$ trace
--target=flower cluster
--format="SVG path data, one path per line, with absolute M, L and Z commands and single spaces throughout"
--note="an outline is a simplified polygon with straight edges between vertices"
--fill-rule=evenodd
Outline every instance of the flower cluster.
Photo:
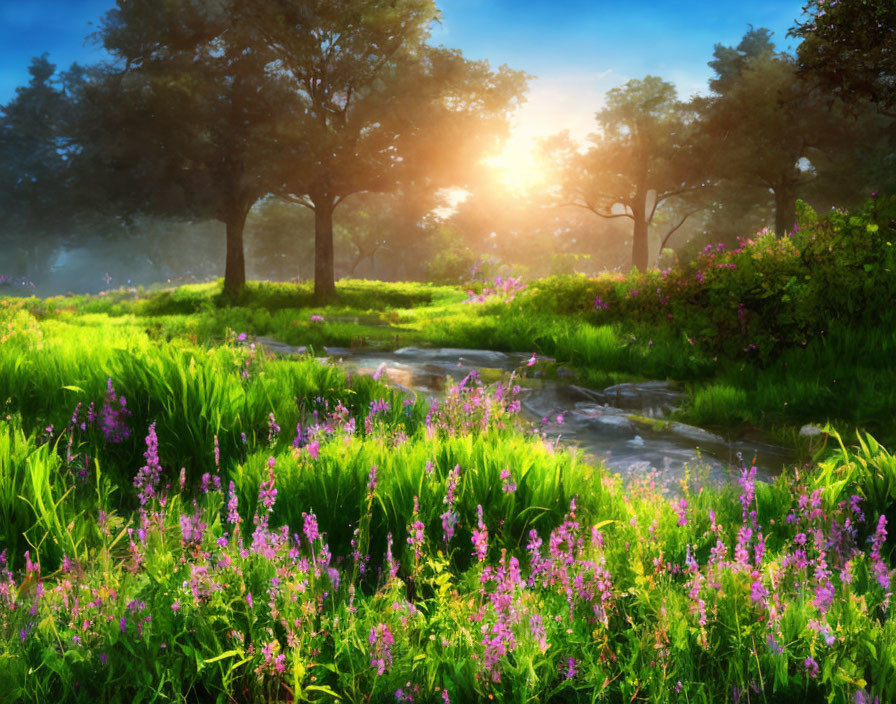
M 468 296 L 467 303 L 479 303 L 494 300 L 509 302 L 515 298 L 517 294 L 526 290 L 526 284 L 523 283 L 521 277 L 506 277 L 497 276 L 493 282 L 488 282 L 484 283 L 479 294 L 472 290 L 467 291 Z

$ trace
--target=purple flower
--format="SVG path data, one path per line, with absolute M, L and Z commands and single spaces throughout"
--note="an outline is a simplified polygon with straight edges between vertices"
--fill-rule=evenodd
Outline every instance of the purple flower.
M 855 692 L 854 704 L 880 704 L 880 700 L 878 696 L 873 698 L 863 689 L 860 689 Z
M 757 579 L 751 584 L 751 600 L 755 602 L 759 602 L 765 599 L 768 595 L 768 591 L 762 584 L 761 580 Z
M 885 589 L 889 589 L 890 581 L 890 573 L 883 559 L 881 551 L 886 539 L 887 533 L 886 528 L 887 520 L 885 515 L 880 515 L 875 532 L 872 538 L 872 547 L 870 555 L 871 561 L 871 569 L 879 585 Z
M 535 641 L 537 642 L 539 649 L 542 653 L 546 652 L 548 648 L 545 629 L 543 623 L 543 619 L 541 614 L 534 614 L 529 618 L 530 633 Z
M 318 525 L 316 517 L 314 513 L 307 514 L 303 512 L 302 516 L 304 520 L 303 532 L 307 540 L 312 543 L 320 537 Z
M 381 623 L 371 628 L 368 639 L 371 647 L 370 654 L 370 663 L 371 667 L 376 669 L 377 675 L 382 675 L 391 667 L 393 660 L 391 649 L 394 644 L 394 638 L 388 626 L 384 623 Z
M 474 529 L 472 533 L 472 542 L 474 546 L 474 550 L 473 554 L 480 562 L 484 560 L 487 554 L 488 546 L 488 532 L 483 520 L 483 514 L 482 505 L 477 506 L 478 525 L 477 529 Z
M 117 397 L 111 378 L 107 378 L 107 389 L 103 407 L 100 413 L 100 425 L 106 441 L 112 443 L 120 443 L 130 436 L 130 432 L 125 420 L 130 416 L 130 412 L 126 407 L 126 400 L 123 396 Z
M 391 532 L 387 534 L 387 542 L 386 561 L 389 574 L 392 579 L 396 577 L 398 570 L 398 566 L 394 559 L 392 551 L 393 539 Z
M 240 524 L 241 518 L 238 512 L 238 499 L 235 490 L 235 483 L 231 480 L 229 484 L 228 502 L 226 506 L 227 510 L 227 522 L 234 524 Z
M 200 511 L 194 501 L 194 512 L 192 515 L 188 514 L 181 514 L 180 519 L 180 525 L 182 533 L 182 539 L 185 544 L 193 543 L 198 545 L 201 544 L 207 525 L 201 519 Z
M 424 538 L 424 532 L 425 526 L 419 519 L 419 510 L 418 497 L 414 497 L 413 523 L 408 526 L 409 537 L 407 539 L 407 544 L 414 549 L 414 557 L 415 561 L 419 561 L 422 555 L 422 549 Z
M 859 504 L 864 500 L 861 496 L 855 495 L 850 496 L 850 506 L 852 511 L 856 516 L 858 520 L 864 522 L 865 518 L 864 514 Z
M 460 471 L 460 466 L 456 465 L 449 473 L 445 497 L 444 496 L 443 501 L 447 506 L 447 510 L 440 516 L 442 522 L 443 534 L 443 542 L 447 545 L 453 537 L 454 533 L 459 517 L 454 508 L 456 500 L 456 490 L 459 479 Z
M 268 479 L 262 482 L 259 488 L 259 502 L 267 513 L 270 513 L 276 500 L 277 490 L 275 487 L 275 477 L 273 468 L 269 466 L 268 475 Z
M 502 489 L 503 493 L 515 493 L 518 487 L 514 482 L 509 469 L 505 469 L 501 471 L 500 476 L 503 482 Z
M 137 490 L 138 498 L 142 506 L 156 496 L 156 488 L 160 479 L 162 468 L 159 461 L 158 452 L 158 441 L 155 429 L 155 423 L 151 423 L 146 440 L 147 449 L 144 454 L 146 464 L 138 472 L 134 479 L 133 483 Z
M 810 678 L 815 678 L 819 673 L 819 666 L 817 662 L 810 656 L 805 659 L 804 665 L 809 674 Z
M 273 412 L 271 412 L 268 417 L 268 421 L 269 431 L 268 440 L 269 442 L 273 441 L 280 432 L 281 428 L 277 423 Z
M 310 316 L 310 321 L 313 323 L 320 323 L 324 322 L 324 317 L 318 314 L 317 314 Z

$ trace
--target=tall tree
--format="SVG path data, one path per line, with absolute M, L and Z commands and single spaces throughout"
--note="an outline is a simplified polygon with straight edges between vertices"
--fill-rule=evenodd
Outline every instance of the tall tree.
M 17 88 L 15 97 L 0 109 L 0 231 L 0 238 L 8 240 L 2 246 L 11 265 L 11 253 L 18 249 L 23 252 L 22 274 L 35 278 L 38 272 L 45 270 L 52 254 L 64 239 L 65 221 L 69 213 L 68 187 L 71 170 L 69 166 L 64 126 L 70 117 L 72 102 L 62 77 L 56 75 L 56 69 L 45 54 L 32 60 L 29 70 L 30 79 L 27 85 Z
M 886 115 L 896 118 L 896 6 L 892 0 L 838 0 L 832 3 L 819 0 L 808 4 L 804 10 L 806 17 L 805 22 L 797 22 L 789 34 L 803 39 L 797 50 L 800 69 L 803 74 L 818 80 L 833 94 L 852 104 L 864 100 L 872 101 Z
M 649 266 L 649 228 L 658 210 L 666 204 L 692 197 L 706 188 L 706 178 L 699 155 L 700 147 L 694 113 L 690 105 L 677 101 L 675 86 L 653 75 L 633 81 L 607 92 L 606 107 L 597 114 L 600 132 L 589 137 L 591 146 L 583 153 L 569 140 L 560 136 L 549 141 L 545 147 L 562 171 L 562 202 L 586 209 L 603 218 L 614 219 L 625 218 L 632 222 L 632 265 L 643 271 Z M 663 242 L 702 206 L 696 202 L 682 210 L 681 214 L 664 234 Z
M 153 0 L 117 0 L 117 7 L 106 14 L 99 32 L 105 47 L 117 60 L 117 64 L 87 90 L 86 100 L 95 116 L 83 126 L 82 141 L 87 151 L 113 183 L 126 184 L 126 194 L 119 187 L 117 195 L 134 209 L 167 214 L 188 214 L 219 219 L 226 227 L 225 291 L 236 295 L 246 282 L 243 233 L 249 209 L 269 191 L 278 152 L 276 134 L 279 121 L 289 111 L 290 98 L 276 75 L 265 71 L 271 59 L 244 16 L 240 0 L 205 2 Z
M 737 47 L 715 46 L 714 58 L 709 64 L 716 74 L 710 81 L 711 96 L 697 101 L 702 113 L 702 125 L 716 146 L 706 161 L 716 175 L 735 187 L 739 185 L 751 190 L 758 197 L 771 192 L 774 200 L 774 230 L 780 237 L 791 231 L 796 219 L 796 200 L 818 173 L 813 164 L 820 160 L 823 152 L 845 138 L 843 116 L 831 109 L 824 97 L 813 85 L 799 78 L 794 58 L 776 51 L 769 30 L 750 28 Z
M 402 182 L 413 182 L 416 188 L 464 184 L 464 165 L 469 165 L 506 130 L 505 113 L 520 102 L 526 76 L 504 67 L 493 73 L 485 62 L 466 61 L 458 51 L 428 46 L 429 27 L 439 14 L 430 0 L 247 0 L 253 9 L 253 26 L 279 61 L 278 70 L 289 79 L 301 102 L 299 118 L 294 122 L 291 142 L 295 161 L 283 180 L 280 189 L 315 212 L 315 296 L 326 301 L 335 295 L 333 229 L 334 210 L 347 197 L 357 192 L 393 192 Z

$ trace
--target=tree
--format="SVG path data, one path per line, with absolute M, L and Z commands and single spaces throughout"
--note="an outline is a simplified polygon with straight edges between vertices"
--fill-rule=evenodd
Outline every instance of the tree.
M 568 138 L 559 135 L 545 146 L 562 172 L 562 202 L 586 209 L 603 218 L 612 219 L 625 218 L 632 221 L 632 266 L 644 271 L 649 265 L 648 230 L 659 208 L 675 199 L 682 200 L 704 191 L 707 184 L 699 153 L 699 144 L 694 112 L 690 106 L 677 100 L 675 86 L 657 77 L 648 76 L 641 80 L 633 80 L 607 93 L 607 105 L 596 117 L 602 131 L 589 137 L 591 147 L 582 154 Z M 693 201 L 664 235 L 664 242 L 702 205 Z
M 65 221 L 70 212 L 70 202 L 67 196 L 71 172 L 64 137 L 64 126 L 69 118 L 72 105 L 63 77 L 56 76 L 56 68 L 45 55 L 33 59 L 29 68 L 30 79 L 28 85 L 17 88 L 15 97 L 3 107 L 0 119 L 0 237 L 8 240 L 1 248 L 8 254 L 21 247 L 26 259 L 23 273 L 34 277 L 36 272 L 46 269 L 53 253 L 64 239 Z
M 343 265 L 349 276 L 356 277 L 362 264 L 367 262 L 371 277 L 386 279 L 393 277 L 400 271 L 408 273 L 407 254 L 425 260 L 431 231 L 425 224 L 429 214 L 438 206 L 438 201 L 431 192 L 415 192 L 406 188 L 392 193 L 365 193 L 354 196 L 342 206 L 339 223 L 335 228 L 337 235 L 348 245 L 346 253 L 350 255 Z
M 896 6 L 892 0 L 838 0 L 834 2 L 819 1 L 805 6 L 804 11 L 807 16 L 806 22 L 797 22 L 788 34 L 804 39 L 796 50 L 801 74 L 821 82 L 831 94 L 850 104 L 868 100 L 877 105 L 881 112 L 891 117 L 896 117 Z
M 315 211 L 315 296 L 323 302 L 335 295 L 333 228 L 334 209 L 351 194 L 362 192 L 391 192 L 404 182 L 433 189 L 447 184 L 464 185 L 464 170 L 506 130 L 505 113 L 519 102 L 525 83 L 525 75 L 504 67 L 493 73 L 486 62 L 468 62 L 456 51 L 427 45 L 430 24 L 439 16 L 430 0 L 250 0 L 254 29 L 263 37 L 302 104 L 289 141 L 295 159 L 278 190 Z
M 266 71 L 270 58 L 243 14 L 240 0 L 207 3 L 155 0 L 118 0 L 117 7 L 106 14 L 99 33 L 104 46 L 119 62 L 85 90 L 86 116 L 81 135 L 85 159 L 94 165 L 89 173 L 99 174 L 116 195 L 115 202 L 132 210 L 166 214 L 189 214 L 221 220 L 226 228 L 225 292 L 239 294 L 246 280 L 243 235 L 247 215 L 254 204 L 270 191 L 275 171 L 279 120 L 289 117 L 290 96 L 277 75 Z
M 800 79 L 794 58 L 776 51 L 769 30 L 751 28 L 736 48 L 717 45 L 710 65 L 715 71 L 715 77 L 710 80 L 711 96 L 697 100 L 705 133 L 716 146 L 707 162 L 715 175 L 728 183 L 736 191 L 739 186 L 750 190 L 752 198 L 757 200 L 770 193 L 774 200 L 774 228 L 779 237 L 791 231 L 796 220 L 796 200 L 818 173 L 814 165 L 822 159 L 823 151 L 847 139 L 843 115 L 830 108 L 824 96 L 812 85 Z

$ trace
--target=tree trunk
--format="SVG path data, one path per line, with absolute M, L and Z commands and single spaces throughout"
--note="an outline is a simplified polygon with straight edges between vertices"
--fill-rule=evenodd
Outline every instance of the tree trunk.
M 229 209 L 226 222 L 226 255 L 224 285 L 224 293 L 234 296 L 239 295 L 244 288 L 246 279 L 243 237 L 246 219 L 250 208 L 240 204 Z
M 632 213 L 634 221 L 633 230 L 632 257 L 632 266 L 642 272 L 646 272 L 648 268 L 648 224 L 646 216 L 644 199 L 638 199 L 632 209 Z
M 775 225 L 774 229 L 776 237 L 780 238 L 785 236 L 793 230 L 796 220 L 796 193 L 794 188 L 788 184 L 775 189 Z
M 335 206 L 332 197 L 327 196 L 314 202 L 315 224 L 315 257 L 314 298 L 317 303 L 321 304 L 331 302 L 335 297 L 335 280 L 333 234 L 333 213 Z

